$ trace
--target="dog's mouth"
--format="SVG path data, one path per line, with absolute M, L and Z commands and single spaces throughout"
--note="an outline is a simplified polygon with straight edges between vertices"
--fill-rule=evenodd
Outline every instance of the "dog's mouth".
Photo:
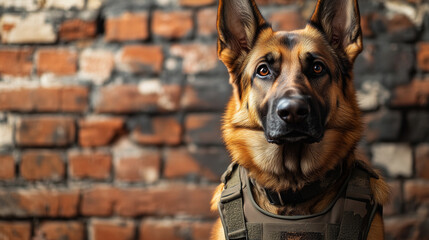
M 275 136 L 270 136 L 266 134 L 266 138 L 269 143 L 280 145 L 287 143 L 300 143 L 311 144 L 313 143 L 320 142 L 323 137 L 323 134 L 316 136 L 307 132 L 297 130 L 293 130 L 284 134 Z

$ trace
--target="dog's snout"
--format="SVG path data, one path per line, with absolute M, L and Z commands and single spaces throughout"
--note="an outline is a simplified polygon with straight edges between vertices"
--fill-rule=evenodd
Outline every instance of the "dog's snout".
M 305 119 L 309 114 L 310 112 L 310 108 L 306 100 L 302 97 L 295 96 L 291 98 L 284 98 L 280 99 L 277 105 L 277 113 L 279 117 L 287 123 L 299 123 Z

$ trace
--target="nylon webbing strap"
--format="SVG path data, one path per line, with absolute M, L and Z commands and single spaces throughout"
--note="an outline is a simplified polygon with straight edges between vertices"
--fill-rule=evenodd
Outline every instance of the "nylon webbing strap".
M 372 204 L 372 198 L 370 190 L 369 174 L 357 167 L 355 167 L 352 173 L 352 176 L 348 184 L 344 206 L 343 216 L 341 222 L 338 240 L 358 240 L 362 238 L 361 230 L 363 229 L 365 221 L 367 221 L 370 214 L 368 211 Z
M 224 226 L 225 236 L 227 240 L 247 240 L 247 235 L 246 226 L 243 208 L 242 188 L 241 184 L 240 175 L 240 170 L 237 168 L 235 168 L 232 173 L 230 179 L 226 181 L 226 185 L 221 195 L 219 207 L 221 216 Z

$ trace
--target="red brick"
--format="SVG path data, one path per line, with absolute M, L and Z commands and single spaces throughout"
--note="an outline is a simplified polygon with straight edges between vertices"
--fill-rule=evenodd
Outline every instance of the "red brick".
M 127 221 L 127 220 L 95 220 L 91 222 L 90 229 L 91 235 L 92 235 L 90 239 L 95 240 L 106 240 L 110 239 L 115 240 L 128 240 L 135 239 L 135 223 L 131 220 Z
M 176 145 L 181 143 L 182 127 L 180 123 L 176 117 L 155 117 L 151 119 L 142 119 L 134 129 L 131 136 L 133 140 L 140 144 L 148 144 L 159 145 L 163 144 L 172 145 Z
M 216 215 L 209 210 L 209 205 L 214 189 L 212 186 L 201 186 L 178 184 L 171 184 L 167 186 L 153 187 L 146 189 L 132 189 L 122 190 L 120 195 L 121 197 L 118 201 L 115 207 L 115 212 L 120 215 L 130 217 L 145 215 L 172 216 L 177 215 L 182 215 L 206 217 L 213 217 Z
M 6 88 L 0 90 L 0 110 L 11 111 L 29 112 L 33 111 L 40 112 L 81 112 L 86 110 L 88 106 L 88 88 L 81 86 L 68 86 L 66 87 L 51 87 L 47 88 L 43 87 L 31 88 Z
M 79 192 L 76 190 L 69 190 L 65 191 L 61 190 L 28 189 L 20 189 L 18 190 L 0 191 L 0 200 L 2 203 L 0 206 L 0 216 L 38 217 L 74 217 L 77 213 L 77 208 L 79 201 Z
M 46 221 L 41 224 L 36 231 L 36 240 L 40 236 L 40 239 L 49 240 L 57 240 L 61 239 L 74 240 L 83 240 L 85 231 L 84 226 L 82 222 L 72 221 Z
M 153 16 L 152 25 L 152 30 L 155 35 L 165 38 L 172 39 L 177 39 L 189 36 L 192 32 L 193 26 L 192 11 L 170 11 L 168 12 L 159 10 L 154 12 Z
M 82 146 L 87 147 L 102 146 L 107 145 L 112 142 L 117 135 L 123 130 L 124 120 L 121 118 L 87 118 L 79 121 L 79 144 Z
M 418 49 L 417 54 L 417 64 L 419 69 L 423 71 L 429 71 L 429 42 L 419 42 L 417 46 Z
M 264 5 L 277 4 L 281 5 L 298 4 L 302 4 L 303 0 L 256 0 L 256 3 L 259 5 Z
M 199 7 L 213 4 L 217 1 L 213 0 L 180 0 L 180 5 L 184 6 L 193 7 Z
M 87 216 L 110 216 L 114 213 L 113 210 L 114 207 L 121 194 L 121 192 L 117 189 L 107 185 L 105 186 L 97 186 L 83 191 L 82 198 L 80 206 L 80 211 L 82 215 Z
M 294 10 L 283 10 L 281 11 L 277 11 L 273 13 L 269 19 L 270 22 L 272 23 L 273 29 L 278 30 L 286 31 L 290 31 L 303 28 L 305 26 L 306 22 L 299 12 Z
M 105 50 L 86 49 L 81 53 L 79 66 L 80 68 L 80 74 L 85 78 L 89 78 L 97 84 L 101 84 L 109 78 L 113 70 L 114 66 L 114 56 L 112 52 Z
M 31 48 L 13 48 L 9 49 L 0 49 L 0 75 L 23 76 L 27 76 L 31 74 L 33 67 L 33 54 L 34 50 Z
M 61 154 L 57 152 L 47 151 L 37 151 L 27 151 L 22 154 L 20 165 L 20 171 L 21 177 L 27 180 L 60 180 L 64 178 L 65 174 L 65 164 L 63 158 Z
M 164 168 L 164 176 L 167 178 L 181 178 L 189 176 L 193 176 L 195 175 L 204 177 L 210 180 L 216 181 L 220 178 L 215 174 L 208 168 L 199 162 L 192 154 L 188 149 L 184 148 L 177 148 L 175 149 L 168 149 L 166 153 L 166 162 Z
M 178 110 L 181 87 L 177 85 L 171 85 L 157 86 L 155 90 L 153 89 L 146 90 L 141 88 L 137 85 L 129 84 L 124 85 L 111 85 L 101 88 L 99 93 L 99 97 L 96 101 L 95 108 L 96 112 L 101 113 L 124 113 L 147 112 L 166 112 Z
M 15 178 L 15 160 L 12 154 L 0 154 L 0 167 L 1 165 L 0 172 L 0 180 L 11 180 Z
M 217 55 L 216 49 L 216 45 L 209 45 L 205 44 L 193 43 L 194 44 L 178 45 L 174 45 L 170 48 L 170 52 L 173 56 L 177 56 L 183 58 L 183 72 L 187 74 L 194 74 L 203 72 L 207 72 L 211 70 L 215 69 L 219 62 Z
M 191 114 L 186 117 L 185 125 L 186 133 L 186 140 L 188 143 L 203 144 L 223 144 L 221 132 L 221 114 L 213 114 L 207 113 L 205 114 Z
M 1 221 L 0 224 L 0 239 L 5 240 L 30 240 L 31 234 L 31 223 L 23 222 L 10 222 L 12 221 L 5 222 Z
M 75 138 L 75 123 L 72 117 L 56 117 L 44 116 L 42 117 L 24 117 L 18 120 L 17 125 L 16 123 L 15 138 L 16 144 L 20 146 L 48 147 L 49 146 L 65 146 L 69 145 L 74 142 Z
M 425 79 L 424 80 L 420 79 L 414 79 L 410 84 L 406 85 L 398 86 L 394 91 L 391 103 L 393 106 L 400 107 L 421 106 L 425 106 L 429 104 L 429 81 Z
M 52 73 L 59 76 L 76 74 L 77 69 L 77 55 L 76 51 L 64 48 L 63 49 L 59 48 L 53 49 L 55 48 L 45 48 L 47 49 L 42 49 L 37 52 L 37 71 L 39 75 L 46 73 Z
M 404 183 L 404 199 L 406 203 L 407 210 L 414 210 L 420 206 L 423 205 L 427 205 L 429 202 L 429 183 L 428 181 L 420 180 L 409 180 Z
M 105 39 L 108 41 L 121 41 L 142 40 L 147 39 L 149 35 L 148 30 L 148 12 L 138 12 L 134 13 L 126 12 L 119 16 L 113 17 L 108 17 L 105 23 Z
M 120 70 L 135 73 L 159 73 L 162 69 L 163 58 L 163 54 L 161 46 L 153 45 L 130 45 L 123 47 L 119 54 L 117 63 Z
M 98 151 L 94 152 L 90 151 L 81 152 L 73 151 L 68 153 L 69 169 L 70 177 L 77 179 L 82 179 L 86 178 L 93 179 L 105 179 L 109 178 L 112 166 L 112 157 L 110 153 L 106 152 Z
M 115 178 L 120 181 L 131 182 L 153 182 L 159 179 L 159 174 L 161 166 L 161 157 L 159 152 L 154 150 L 136 150 L 132 151 L 125 149 L 123 151 L 119 151 L 119 150 L 115 152 Z
M 144 240 L 148 239 L 155 240 L 183 240 L 187 239 L 200 240 L 206 240 L 210 238 L 211 229 L 214 223 L 208 222 L 198 222 L 166 220 L 145 220 L 141 222 L 140 229 L 140 240 Z
M 375 35 L 373 30 L 371 26 L 371 22 L 373 21 L 373 14 L 371 13 L 362 13 L 361 16 L 361 25 L 362 33 L 364 37 L 372 37 Z
M 95 37 L 97 28 L 96 27 L 96 22 L 94 21 L 87 21 L 80 19 L 71 19 L 62 23 L 59 28 L 59 39 L 63 41 L 71 41 L 75 40 L 86 39 Z
M 416 147 L 415 154 L 415 162 L 416 174 L 418 178 L 429 179 L 429 144 L 421 144 Z
M 206 8 L 201 10 L 197 12 L 198 30 L 198 34 L 202 36 L 213 36 L 217 34 L 216 23 L 217 13 L 217 9 L 215 8 Z

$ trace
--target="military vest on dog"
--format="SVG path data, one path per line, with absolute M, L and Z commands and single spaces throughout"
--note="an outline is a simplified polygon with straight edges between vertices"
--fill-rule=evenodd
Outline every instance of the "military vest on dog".
M 225 184 L 225 188 L 222 193 L 219 204 L 219 211 L 225 234 L 226 240 L 287 240 L 291 239 L 310 240 L 331 240 L 338 239 L 345 240 L 366 239 L 371 224 L 376 212 L 382 210 L 381 206 L 377 205 L 374 200 L 370 190 L 370 177 L 378 178 L 378 176 L 364 167 L 358 162 L 353 169 L 347 180 L 331 204 L 323 211 L 317 214 L 300 216 L 282 216 L 273 214 L 266 211 L 259 207 L 256 203 L 251 192 L 252 183 L 247 174 L 246 169 L 233 163 L 223 178 Z

